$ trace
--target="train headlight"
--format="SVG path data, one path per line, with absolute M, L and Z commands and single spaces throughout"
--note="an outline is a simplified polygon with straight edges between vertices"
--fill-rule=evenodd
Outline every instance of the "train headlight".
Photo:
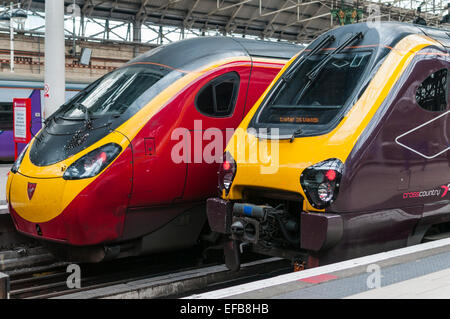
M 28 144 L 29 145 L 28 143 L 17 158 L 12 167 L 11 168 L 11 172 L 16 173 L 17 173 L 23 160 L 23 159 L 28 148 Z
M 81 179 L 93 177 L 98 174 L 116 158 L 123 148 L 119 145 L 114 143 L 109 143 L 90 152 L 79 159 L 69 166 L 62 177 L 67 180 Z
M 218 171 L 219 179 L 219 190 L 222 192 L 224 189 L 227 195 L 228 194 L 235 176 L 236 174 L 236 163 L 233 158 L 229 152 L 226 152 L 224 155 L 223 160 L 220 166 L 219 173 Z
M 300 178 L 301 185 L 309 201 L 314 208 L 322 209 L 330 205 L 336 198 L 338 194 L 340 181 L 342 176 L 343 168 L 343 163 L 338 159 L 329 159 L 309 167 L 304 170 Z
M 327 181 L 327 183 L 323 183 L 319 185 L 317 192 L 319 197 L 322 202 L 330 202 L 334 194 L 334 189 L 330 182 L 329 184 Z

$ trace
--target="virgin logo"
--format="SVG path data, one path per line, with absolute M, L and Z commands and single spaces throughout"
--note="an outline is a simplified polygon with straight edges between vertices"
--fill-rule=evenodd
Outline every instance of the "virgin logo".
M 28 183 L 27 190 L 29 200 L 31 200 L 34 194 L 36 187 L 36 183 Z
M 442 197 L 442 198 L 446 196 L 449 190 L 450 186 L 450 184 L 449 184 L 446 186 L 444 185 L 440 187 L 443 189 L 443 193 L 441 197 Z

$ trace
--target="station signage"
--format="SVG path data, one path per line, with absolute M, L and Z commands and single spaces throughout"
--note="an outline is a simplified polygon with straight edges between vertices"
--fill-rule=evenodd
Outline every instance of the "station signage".
M 14 98 L 13 101 L 13 131 L 16 153 L 17 158 L 17 143 L 28 143 L 31 139 L 31 98 Z

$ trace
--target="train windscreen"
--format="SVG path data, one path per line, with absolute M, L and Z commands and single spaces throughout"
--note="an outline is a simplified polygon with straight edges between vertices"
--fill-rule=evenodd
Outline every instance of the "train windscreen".
M 282 79 L 282 83 L 272 95 L 257 118 L 257 124 L 264 124 L 269 127 L 278 127 L 282 124 L 289 124 L 294 125 L 299 124 L 311 126 L 325 125 L 331 122 L 341 110 L 356 88 L 370 60 L 371 52 L 354 52 L 335 53 L 318 71 L 317 65 L 326 59 L 323 54 L 318 54 L 308 57 L 288 79 Z
M 118 69 L 108 74 L 102 78 L 75 97 L 65 107 L 61 117 L 69 119 L 85 117 L 87 111 L 90 116 L 97 117 L 105 115 L 120 115 L 127 111 L 130 106 L 171 71 L 165 68 L 159 67 L 158 68 L 137 64 Z M 144 104 L 149 103 L 147 99 Z

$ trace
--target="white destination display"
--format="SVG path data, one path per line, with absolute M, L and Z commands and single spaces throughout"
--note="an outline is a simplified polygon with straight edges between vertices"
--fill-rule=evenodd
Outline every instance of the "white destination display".
M 26 111 L 27 111 L 26 107 L 15 107 L 14 118 L 14 136 L 17 138 L 21 138 L 26 139 L 27 135 L 26 128 L 27 128 L 26 121 Z

